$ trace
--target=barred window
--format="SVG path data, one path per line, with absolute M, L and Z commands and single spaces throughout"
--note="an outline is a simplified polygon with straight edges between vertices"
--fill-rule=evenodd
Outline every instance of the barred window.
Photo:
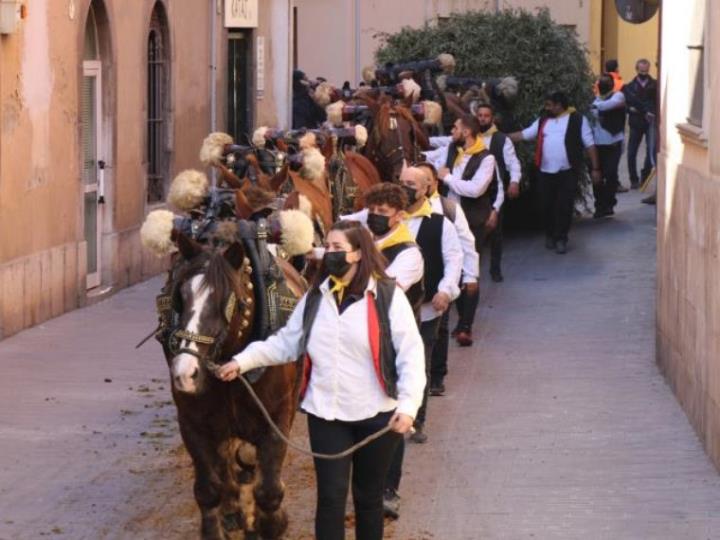
M 147 78 L 147 157 L 148 166 L 147 202 L 152 204 L 164 201 L 168 177 L 169 147 L 168 142 L 169 82 L 168 26 L 164 6 L 157 1 L 152 15 L 148 37 Z

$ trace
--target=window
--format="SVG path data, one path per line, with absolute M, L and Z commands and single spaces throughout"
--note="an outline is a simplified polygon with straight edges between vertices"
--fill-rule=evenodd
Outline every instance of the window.
M 152 204 L 164 201 L 166 188 L 168 180 L 168 123 L 169 67 L 167 19 L 162 5 L 159 1 L 153 10 L 148 37 L 147 76 L 147 149 L 148 169 L 147 202 Z
M 227 110 L 228 116 L 227 122 L 228 132 L 236 141 L 240 140 L 249 133 L 251 113 L 249 95 L 250 97 L 251 71 L 250 56 L 251 52 L 250 33 L 243 31 L 229 32 L 228 55 L 228 106 Z

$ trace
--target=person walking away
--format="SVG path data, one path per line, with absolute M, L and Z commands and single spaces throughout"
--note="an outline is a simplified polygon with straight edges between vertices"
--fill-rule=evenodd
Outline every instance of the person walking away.
M 608 75 L 602 75 L 598 81 L 599 94 L 595 99 L 591 108 L 596 120 L 594 127 L 594 135 L 601 171 L 601 180 L 593 185 L 595 204 L 594 218 L 600 218 L 614 215 L 614 208 L 617 202 L 616 195 L 619 184 L 618 168 L 623 149 L 624 129 L 626 119 L 625 106 L 625 97 L 622 92 L 613 90 L 613 79 Z
M 594 184 L 601 180 L 600 166 L 591 128 L 586 118 L 569 106 L 568 98 L 564 92 L 554 92 L 546 96 L 543 115 L 522 131 L 514 132 L 509 135 L 513 142 L 532 140 L 537 139 L 535 162 L 539 170 L 539 184 L 547 248 L 564 255 L 567 251 L 568 236 L 572 221 L 575 199 L 580 179 L 584 169 L 584 150 L 588 155 L 592 164 L 591 176 Z
M 657 81 L 649 75 L 650 63 L 647 59 L 639 59 L 636 64 L 636 77 L 629 83 L 624 86 L 622 90 L 625 96 L 628 114 L 629 136 L 627 154 L 628 169 L 632 189 L 638 189 L 641 179 L 645 180 L 652 170 L 654 145 L 649 144 L 651 126 L 654 126 L 657 110 Z M 646 153 L 644 163 L 639 177 L 637 170 L 637 153 L 644 137 L 646 142 Z
M 521 163 L 516 154 L 514 145 L 507 135 L 499 131 L 495 124 L 495 113 L 491 104 L 480 103 L 476 109 L 476 117 L 480 126 L 483 142 L 495 159 L 499 180 L 498 189 L 493 189 L 493 210 L 485 226 L 490 230 L 488 241 L 490 245 L 490 277 L 495 282 L 502 282 L 504 279 L 501 268 L 503 245 L 503 217 L 504 193 L 507 193 L 509 198 L 514 199 L 519 196 L 522 172 Z
M 317 484 L 315 535 L 318 540 L 343 540 L 345 536 L 345 511 L 348 488 L 352 483 L 356 537 L 360 540 L 381 540 L 383 536 L 383 489 L 388 468 L 402 435 L 409 431 L 421 402 L 426 381 L 423 360 L 423 343 L 416 325 L 407 323 L 413 316 L 412 309 L 401 289 L 385 275 L 384 261 L 374 245 L 369 232 L 358 222 L 335 223 L 328 233 L 321 269 L 311 289 L 302 298 L 285 326 L 265 341 L 255 341 L 220 368 L 218 376 L 227 382 L 252 369 L 304 359 L 303 385 L 300 391 L 300 407 L 307 415 L 310 444 L 313 452 L 339 453 L 389 424 L 393 429 L 348 457 L 336 460 L 314 459 Z M 371 341 L 380 344 L 379 348 L 371 347 Z
M 460 242 L 463 255 L 462 272 L 462 288 L 476 288 L 479 277 L 479 256 L 475 247 L 475 238 L 471 231 L 462 207 L 455 202 L 439 194 L 437 172 L 433 165 L 428 162 L 424 162 L 417 165 L 425 174 L 429 182 L 431 195 L 430 200 L 433 212 L 444 215 L 454 226 Z M 438 334 L 432 353 L 430 372 L 430 385 L 429 392 L 431 396 L 440 396 L 445 395 L 446 391 L 444 380 L 448 372 L 449 337 L 449 309 L 442 316 L 438 330 Z
M 604 67 L 603 75 L 608 75 L 612 77 L 613 81 L 613 91 L 617 92 L 622 91 L 624 84 L 621 74 L 619 72 L 619 65 L 617 59 L 610 59 L 605 62 Z M 593 89 L 596 97 L 600 93 L 597 82 L 596 82 Z
M 446 188 L 448 198 L 459 204 L 463 209 L 475 239 L 475 247 L 480 257 L 487 233 L 487 223 L 492 211 L 492 202 L 489 189 L 492 182 L 496 180 L 495 167 L 495 159 L 486 148 L 480 135 L 480 127 L 476 118 L 470 114 L 456 120 L 451 133 L 450 143 L 435 150 L 426 152 L 426 159 L 439 169 L 438 176 L 441 182 L 441 193 Z M 472 327 L 479 300 L 479 288 L 464 286 L 459 299 L 456 302 L 459 318 L 454 334 L 458 343 L 462 346 L 472 346 Z M 432 138 L 431 143 L 437 144 L 442 143 L 444 138 Z

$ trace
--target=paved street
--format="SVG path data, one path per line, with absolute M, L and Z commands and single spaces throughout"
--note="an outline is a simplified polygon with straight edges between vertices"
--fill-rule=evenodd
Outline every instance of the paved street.
M 447 395 L 430 401 L 428 445 L 409 447 L 404 483 L 402 520 L 389 528 L 388 537 L 404 540 L 537 539 L 720 539 L 720 479 L 654 363 L 654 209 L 640 204 L 640 193 L 623 194 L 616 219 L 597 221 L 586 219 L 576 225 L 566 257 L 545 251 L 540 236 L 513 238 L 505 259 L 505 283 L 486 287 L 477 325 L 479 337 L 472 349 L 452 349 Z M 154 327 L 153 297 L 162 283 L 158 278 L 119 293 L 103 303 L 63 316 L 0 343 L 0 539 L 71 538 L 196 538 L 197 515 L 191 495 L 191 473 L 175 427 L 164 362 L 154 341 L 136 352 L 133 345 Z M 311 462 L 292 453 L 286 475 L 292 539 L 310 538 L 314 499 Z M 303 441 L 304 418 L 299 416 L 295 437 Z

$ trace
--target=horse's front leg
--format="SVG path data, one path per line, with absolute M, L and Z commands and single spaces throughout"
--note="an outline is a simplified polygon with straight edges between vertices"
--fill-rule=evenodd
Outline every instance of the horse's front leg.
M 201 539 L 206 540 L 226 540 L 227 536 L 222 525 L 223 514 L 221 505 L 223 496 L 226 472 L 226 463 L 220 457 L 216 444 L 203 434 L 195 433 L 181 424 L 181 433 L 187 449 L 192 459 L 195 473 L 194 488 L 194 496 L 201 513 Z
M 286 512 L 282 507 L 282 502 L 284 495 L 284 485 L 281 480 L 281 471 L 288 446 L 273 433 L 264 438 L 257 448 L 258 469 L 260 474 L 254 492 L 256 507 L 256 528 L 263 539 L 273 540 L 281 537 L 288 526 L 288 518 Z M 284 433 L 289 433 L 289 429 L 285 429 Z

